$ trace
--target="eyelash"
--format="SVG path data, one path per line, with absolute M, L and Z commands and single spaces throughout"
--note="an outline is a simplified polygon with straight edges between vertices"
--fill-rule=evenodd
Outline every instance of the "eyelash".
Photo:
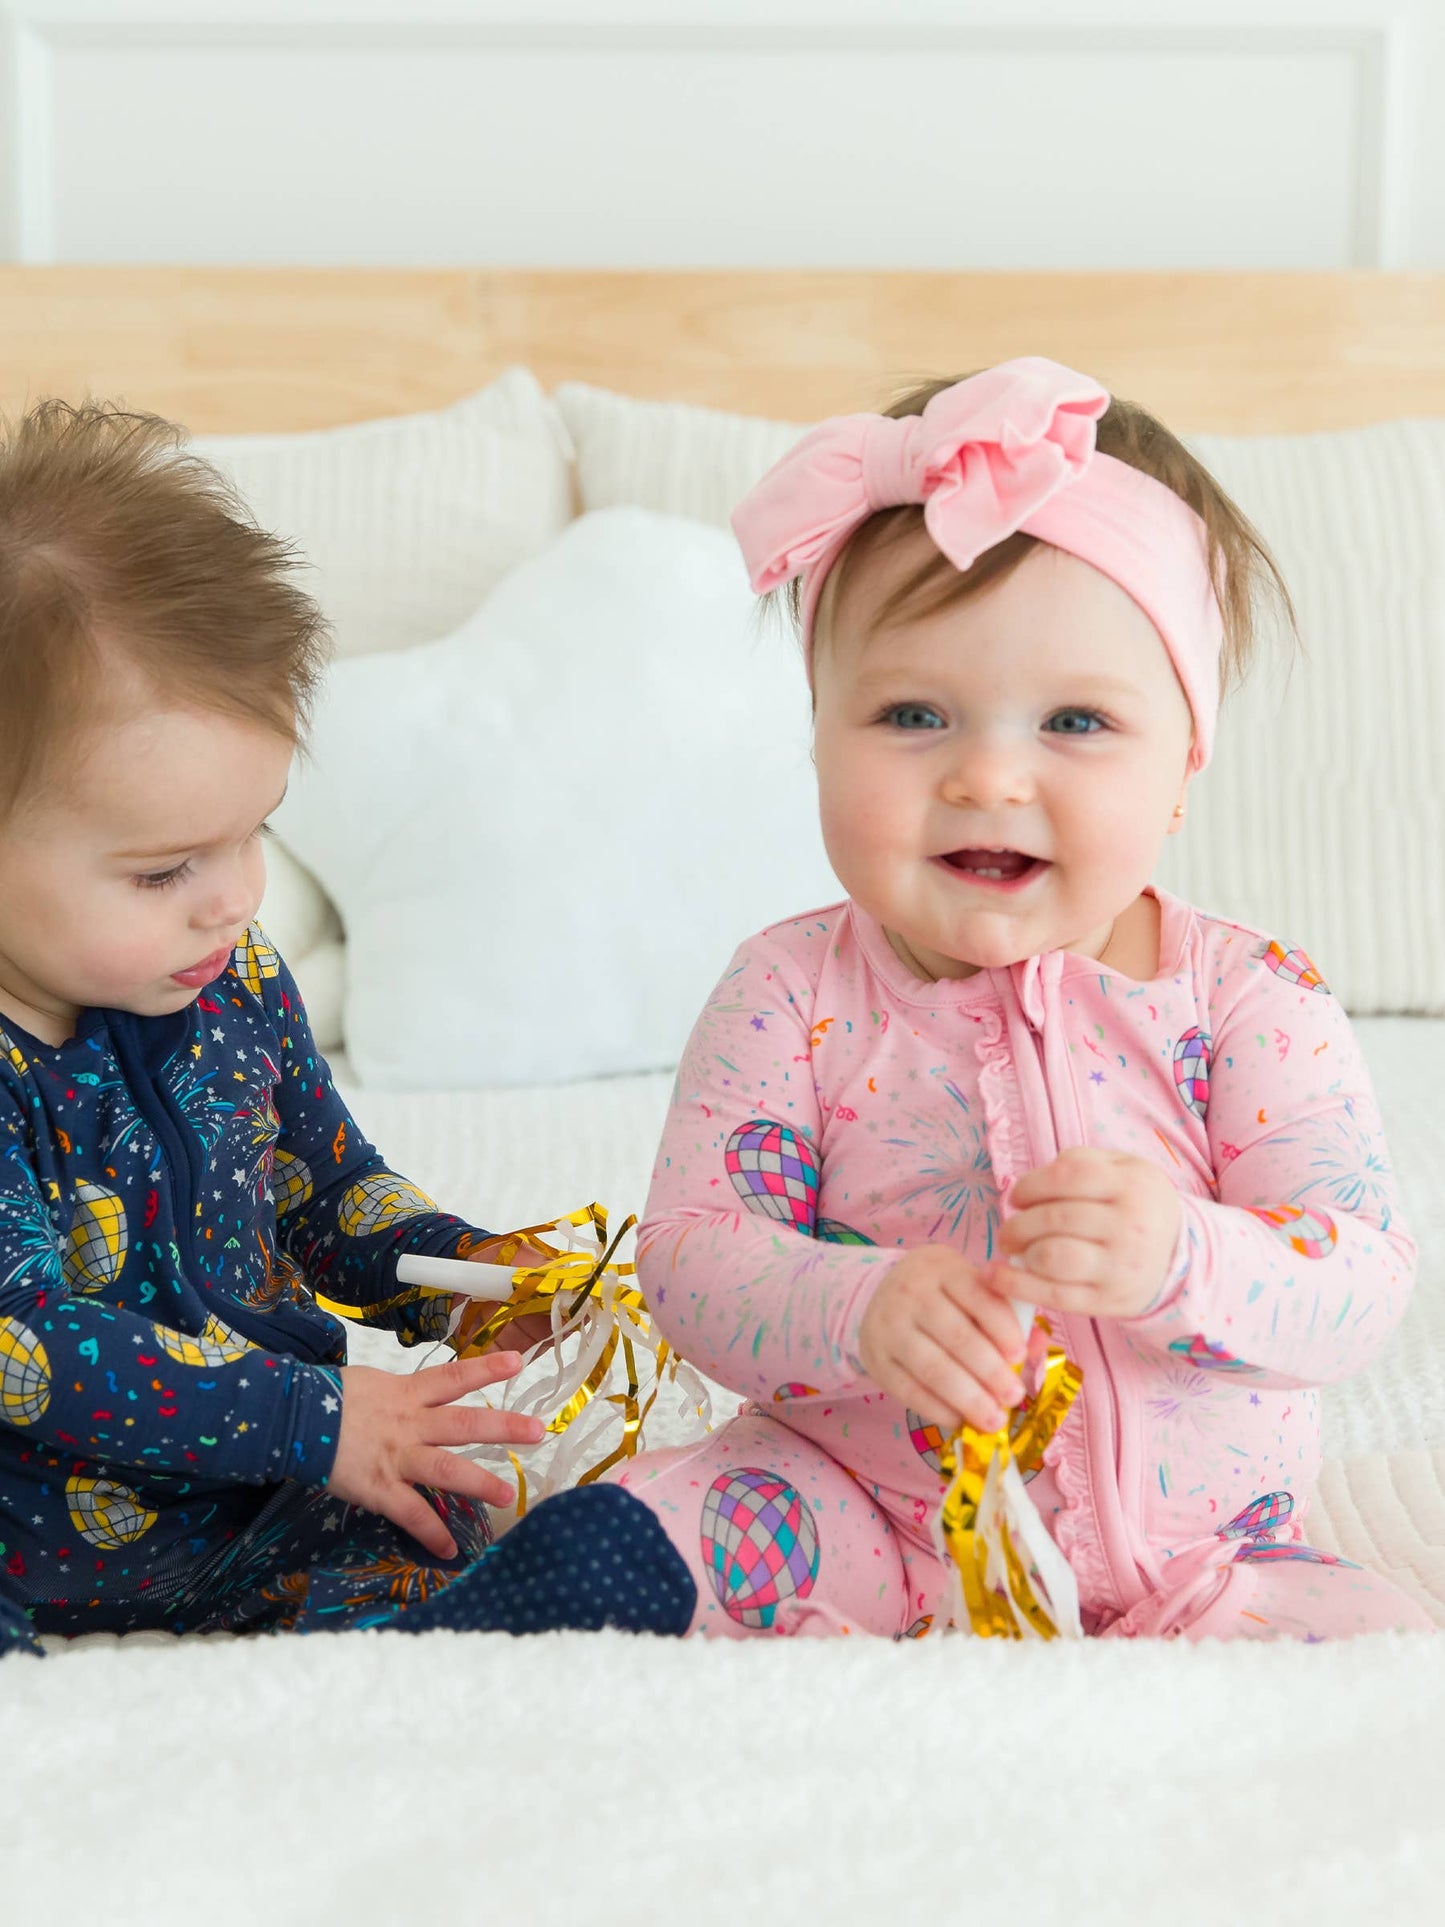
M 174 886 L 180 882 L 190 873 L 191 867 L 190 863 L 186 862 L 166 872 L 137 876 L 134 880 L 140 889 L 163 890 Z
M 167 871 L 158 873 L 137 875 L 134 880 L 138 888 L 153 890 L 163 890 L 176 886 L 190 874 L 192 866 L 190 860 Z M 262 823 L 253 834 L 254 837 L 269 837 L 273 834 L 272 827 L 268 821 Z
M 1100 733 L 1113 727 L 1107 717 L 1095 710 L 1074 706 L 1056 711 L 1048 720 L 1052 722 L 1063 716 L 1081 716 L 1098 725 L 1098 729 L 1057 731 L 1051 733 L 1078 736 Z M 922 703 L 901 703 L 888 706 L 880 714 L 877 721 L 890 724 L 906 733 L 916 733 L 898 721 L 899 717 L 906 714 L 938 716 L 938 712 L 930 705 Z

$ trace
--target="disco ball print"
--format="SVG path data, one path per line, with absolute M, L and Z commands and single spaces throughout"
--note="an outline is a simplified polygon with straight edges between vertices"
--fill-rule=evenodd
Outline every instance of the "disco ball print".
M 16 1070 L 22 1078 L 28 1074 L 29 1064 L 20 1048 L 3 1028 L 0 1028 L 0 1049 Z
M 1222 1345 L 1196 1334 L 1188 1339 L 1180 1339 L 1170 1342 L 1170 1352 L 1183 1357 L 1198 1369 L 1206 1371 L 1235 1372 L 1248 1372 L 1255 1369 L 1229 1353 Z
M 49 1405 L 51 1393 L 51 1371 L 47 1353 L 39 1337 L 17 1319 L 0 1317 L 0 1415 L 10 1424 L 19 1427 L 28 1426 L 41 1418 Z
M 256 926 L 251 926 L 234 949 L 232 967 L 239 978 L 254 994 L 260 995 L 265 981 L 276 978 L 279 974 L 280 962 L 278 955 Z
M 725 1148 L 725 1165 L 734 1187 L 748 1208 L 811 1236 L 817 1211 L 819 1173 L 814 1153 L 791 1128 L 767 1119 L 752 1120 L 732 1134 Z
M 1268 1540 L 1250 1541 L 1236 1555 L 1236 1563 L 1302 1563 L 1326 1566 L 1337 1566 L 1360 1570 L 1359 1564 L 1299 1543 L 1276 1543 Z
M 105 1188 L 83 1180 L 75 1187 L 75 1212 L 63 1252 L 65 1278 L 72 1289 L 82 1293 L 98 1293 L 116 1281 L 125 1262 L 128 1246 L 128 1226 L 123 1202 L 118 1195 Z
M 942 1475 L 941 1451 L 946 1443 L 946 1437 L 942 1429 L 913 1410 L 908 1408 L 906 1415 L 910 1441 L 914 1449 L 933 1471 Z
M 772 1473 L 758 1468 L 743 1468 L 715 1479 L 704 1501 L 700 1530 L 702 1556 L 715 1594 L 730 1618 L 757 1631 L 770 1628 L 780 1605 L 791 1599 L 805 1599 L 813 1589 L 820 1561 L 816 1524 L 797 1490 Z
M 371 1174 L 349 1187 L 342 1199 L 337 1219 L 343 1234 L 350 1238 L 357 1238 L 381 1232 L 395 1225 L 436 1211 L 437 1207 L 432 1199 L 408 1181 L 390 1172 L 382 1171 Z
M 1224 1540 L 1251 1539 L 1272 1533 L 1276 1527 L 1286 1524 L 1292 1516 L 1295 1504 L 1292 1495 L 1285 1490 L 1266 1494 L 1254 1500 L 1217 1531 L 1216 1536 Z
M 287 1151 L 278 1149 L 274 1155 L 271 1173 L 272 1195 L 278 1217 L 283 1217 L 303 1206 L 313 1195 L 313 1180 L 311 1171 L 305 1160 Z
M 1303 989 L 1328 994 L 1328 987 L 1306 953 L 1298 947 L 1287 947 L 1276 941 L 1268 945 L 1263 954 L 1263 962 L 1285 982 L 1299 985 Z
M 860 1246 L 872 1246 L 874 1241 L 861 1232 L 837 1219 L 823 1218 L 818 1220 L 814 1234 L 817 1239 L 841 1245 Z
M 249 1342 L 215 1316 L 208 1317 L 200 1334 L 187 1334 L 158 1325 L 154 1327 L 157 1341 L 164 1351 L 177 1362 L 197 1368 L 210 1368 L 238 1360 L 254 1349 Z
M 1196 1117 L 1203 1118 L 1207 1108 L 1211 1054 L 1211 1037 L 1199 1027 L 1192 1027 L 1183 1033 L 1176 1044 L 1173 1055 L 1174 1078 L 1183 1102 Z
M 91 1544 L 105 1550 L 117 1550 L 141 1538 L 155 1523 L 158 1513 L 144 1506 L 134 1491 L 125 1485 L 107 1479 L 77 1475 L 67 1479 L 65 1493 L 71 1521 L 76 1531 Z
M 1277 1234 L 1297 1254 L 1308 1259 L 1323 1259 L 1335 1246 L 1338 1234 L 1334 1222 L 1327 1214 L 1302 1207 L 1284 1205 L 1272 1208 L 1244 1207 Z

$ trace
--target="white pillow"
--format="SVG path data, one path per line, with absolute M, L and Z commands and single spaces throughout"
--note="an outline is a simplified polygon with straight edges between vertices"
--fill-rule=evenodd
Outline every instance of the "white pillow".
M 1266 638 L 1258 670 L 1224 711 L 1215 761 L 1193 788 L 1187 828 L 1166 847 L 1160 880 L 1208 909 L 1278 932 L 1316 957 L 1331 985 L 1354 1012 L 1445 1013 L 1445 754 L 1445 421 L 1419 421 L 1308 435 L 1193 438 L 1193 447 L 1271 543 L 1295 597 L 1307 654 L 1286 678 L 1287 653 Z M 583 508 L 627 501 L 725 523 L 736 501 L 805 430 L 685 405 L 646 402 L 570 384 L 555 397 L 574 443 Z
M 266 887 L 258 918 L 296 978 L 316 1043 L 322 1051 L 330 1051 L 342 1043 L 344 947 L 338 913 L 316 880 L 278 838 L 271 838 L 266 847 Z
M 838 897 L 818 832 L 805 686 L 794 644 L 762 630 L 730 535 L 683 520 L 622 508 L 581 517 L 543 554 L 515 571 L 452 637 L 417 650 L 336 663 L 318 711 L 311 757 L 297 769 L 277 826 L 338 902 L 350 940 L 345 1044 L 363 1082 L 393 1090 L 557 1081 L 670 1066 L 735 943 L 762 924 Z
M 571 448 L 557 412 L 529 371 L 513 368 L 477 394 L 436 413 L 380 419 L 324 431 L 291 435 L 199 438 L 192 446 L 234 480 L 263 525 L 295 541 L 311 568 L 306 583 L 334 625 L 338 654 L 350 656 L 430 641 L 449 632 L 511 568 L 543 548 L 572 517 Z

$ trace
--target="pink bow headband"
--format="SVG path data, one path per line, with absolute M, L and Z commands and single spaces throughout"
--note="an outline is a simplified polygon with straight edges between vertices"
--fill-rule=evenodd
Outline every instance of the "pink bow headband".
M 813 622 L 825 578 L 855 529 L 882 508 L 920 503 L 932 542 L 961 572 L 1009 534 L 1022 531 L 1089 563 L 1122 587 L 1154 622 L 1194 715 L 1193 768 L 1209 761 L 1217 716 L 1222 617 L 1209 570 L 1205 526 L 1189 505 L 1162 482 L 1095 449 L 1095 425 L 1111 398 L 1096 382 L 1047 359 L 1030 356 L 1001 364 L 943 390 L 916 416 L 849 415 L 830 419 L 806 435 L 739 504 L 732 519 L 754 590 L 761 593 L 801 576 L 803 641 L 810 668 Z

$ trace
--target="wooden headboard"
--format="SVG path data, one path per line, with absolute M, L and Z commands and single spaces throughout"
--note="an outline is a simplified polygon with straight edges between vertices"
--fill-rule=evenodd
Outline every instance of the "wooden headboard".
M 509 364 L 528 364 L 548 388 L 566 380 L 798 421 L 881 402 L 914 376 L 961 372 L 1017 353 L 1045 353 L 1078 366 L 1154 409 L 1180 431 L 1258 432 L 1344 426 L 1414 414 L 1445 415 L 1445 274 L 1291 273 L 1182 274 L 782 272 L 639 273 L 0 267 L 0 404 L 8 411 L 44 394 L 107 396 L 180 419 L 196 433 L 290 431 L 437 407 L 476 389 Z

